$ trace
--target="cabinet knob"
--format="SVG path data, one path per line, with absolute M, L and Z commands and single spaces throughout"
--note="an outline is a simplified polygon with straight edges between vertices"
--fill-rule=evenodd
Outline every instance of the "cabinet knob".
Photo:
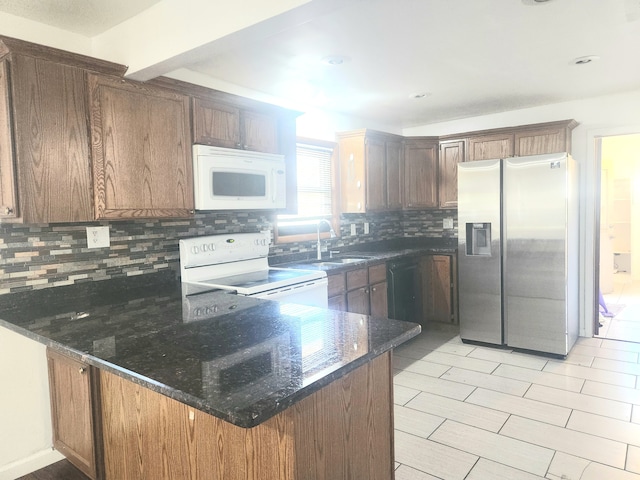
M 241 148 L 242 146 L 242 144 L 241 143 L 237 143 L 234 145 L 238 148 Z
M 86 368 L 84 367 L 80 367 L 79 369 L 79 373 L 82 374 L 84 374 L 86 372 Z
M 3 208 L 3 212 L 5 215 L 9 215 L 14 213 L 14 209 L 11 207 L 8 206 Z
M 376 288 L 374 287 L 371 289 L 374 293 L 376 290 Z
M 248 148 L 249 150 L 249 146 L 245 144 L 244 146 L 243 144 L 243 149 L 247 150 Z

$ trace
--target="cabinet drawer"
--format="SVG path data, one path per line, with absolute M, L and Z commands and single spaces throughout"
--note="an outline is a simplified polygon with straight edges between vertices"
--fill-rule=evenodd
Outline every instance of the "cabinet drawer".
M 330 275 L 326 278 L 328 278 L 328 297 L 330 298 L 342 294 L 346 291 L 345 274 L 340 272 L 339 274 Z
M 372 284 L 381 282 L 386 281 L 386 277 L 387 273 L 386 264 L 382 263 L 383 264 L 376 265 L 369 267 L 368 271 L 369 277 L 369 283 Z
M 360 269 L 346 272 L 346 280 L 347 290 L 350 290 L 362 287 L 368 285 L 368 268 L 362 268 Z

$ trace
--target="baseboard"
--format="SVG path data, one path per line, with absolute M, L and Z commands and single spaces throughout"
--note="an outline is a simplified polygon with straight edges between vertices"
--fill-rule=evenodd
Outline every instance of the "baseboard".
M 0 467 L 0 480 L 13 480 L 22 476 L 40 469 L 61 460 L 65 457 L 53 448 L 50 448 L 36 453 L 30 456 Z

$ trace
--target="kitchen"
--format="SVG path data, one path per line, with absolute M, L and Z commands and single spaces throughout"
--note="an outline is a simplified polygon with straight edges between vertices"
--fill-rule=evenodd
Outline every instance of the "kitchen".
M 98 280 L 124 272 L 135 272 L 147 269 L 161 270 L 178 261 L 175 241 L 179 236 L 207 234 L 241 230 L 245 227 L 258 230 L 270 227 L 270 218 L 258 213 L 244 213 L 215 215 L 197 214 L 192 221 L 177 220 L 109 222 L 112 246 L 111 253 L 96 250 L 90 251 L 82 248 L 86 243 L 86 225 L 64 225 L 13 226 L 3 232 L 3 239 L 8 251 L 16 251 L 16 258 L 32 260 L 16 262 L 17 268 L 9 278 L 3 277 L 3 288 L 6 281 L 15 282 L 14 286 L 30 284 L 36 285 L 48 282 L 49 277 L 61 284 L 84 279 Z M 553 103 L 480 116 L 468 115 L 468 119 L 454 120 L 418 127 L 408 127 L 399 132 L 380 121 L 367 122 L 366 126 L 380 130 L 401 133 L 406 136 L 441 135 L 509 126 L 543 123 L 568 118 L 575 118 L 579 124 L 572 132 L 572 155 L 586 162 L 584 174 L 581 178 L 582 191 L 588 200 L 589 185 L 596 185 L 596 155 L 593 138 L 603 135 L 630 133 L 639 122 L 638 109 L 629 107 L 638 104 L 638 92 L 632 90 L 626 93 L 618 93 L 577 100 Z M 451 216 L 450 211 L 434 210 L 423 215 L 351 214 L 342 220 L 340 241 L 348 245 L 362 241 L 365 221 L 372 225 L 367 241 L 394 239 L 400 229 L 409 232 L 425 229 L 433 236 L 455 236 L 455 231 L 442 229 L 442 220 Z M 3 33 L 18 38 L 26 32 L 33 32 L 31 39 L 36 40 L 48 32 L 62 49 L 73 50 L 84 43 L 73 44 L 77 37 L 59 32 L 50 32 L 46 26 L 12 18 L 3 27 Z M 592 229 L 593 206 L 586 204 L 581 212 L 584 227 L 581 257 L 585 285 L 581 288 L 584 305 L 590 304 L 592 274 L 586 259 L 592 258 L 593 240 L 586 233 Z M 324 136 L 333 139 L 333 132 L 363 127 L 361 122 L 348 123 L 342 118 L 337 125 L 328 128 Z M 299 248 L 312 252 L 315 247 L 310 241 L 299 245 L 276 245 L 272 252 L 277 255 Z M 309 126 L 304 124 L 310 119 L 301 119 L 298 124 L 298 134 L 312 137 Z M 581 335 L 589 336 L 589 319 L 583 319 Z M 357 235 L 350 235 L 352 222 L 356 224 Z M 554 8 L 552 3 L 539 8 Z M 125 63 L 133 65 L 133 57 Z M 629 23 L 629 28 L 638 24 Z

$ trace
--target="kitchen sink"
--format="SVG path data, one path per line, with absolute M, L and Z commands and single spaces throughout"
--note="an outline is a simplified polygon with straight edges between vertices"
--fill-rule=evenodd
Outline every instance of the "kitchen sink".
M 319 260 L 311 260 L 306 263 L 322 266 L 327 266 L 348 264 L 362 262 L 368 260 L 369 257 L 357 256 L 342 256 L 338 257 Z

